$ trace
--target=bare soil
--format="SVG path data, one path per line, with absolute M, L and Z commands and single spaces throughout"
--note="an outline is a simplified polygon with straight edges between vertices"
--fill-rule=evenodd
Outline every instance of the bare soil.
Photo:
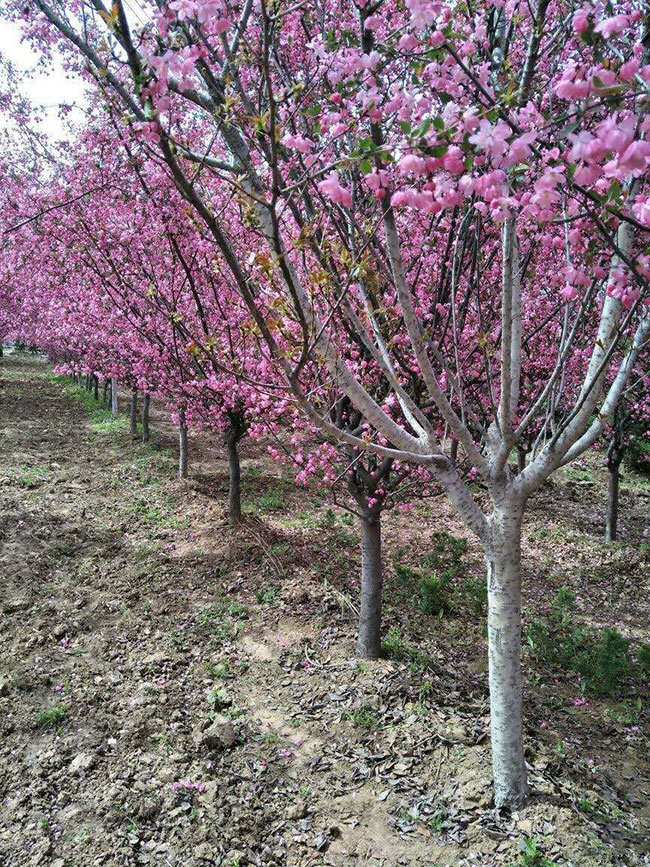
M 520 864 L 522 844 L 533 837 L 548 863 L 591 867 L 650 864 L 650 789 L 648 683 L 626 688 L 618 701 L 583 696 L 576 674 L 551 671 L 526 651 L 526 740 L 532 790 L 530 806 L 516 814 L 498 814 L 491 801 L 485 621 L 458 588 L 453 606 L 440 618 L 415 609 L 414 590 L 395 574 L 395 562 L 418 566 L 437 530 L 469 539 L 463 580 L 482 577 L 482 555 L 441 497 L 428 500 L 409 513 L 390 513 L 385 520 L 386 632 L 390 631 L 391 657 L 368 664 L 354 661 L 354 624 L 359 565 L 357 528 L 322 492 L 297 491 L 259 444 L 246 444 L 243 463 L 244 525 L 234 533 L 226 522 L 227 471 L 218 442 L 194 434 L 190 440 L 191 479 L 177 480 L 174 434 L 161 411 L 152 415 L 153 443 L 132 442 L 126 421 L 97 420 L 39 358 L 15 355 L 0 360 L 0 865 L 4 867 L 88 867 L 96 865 L 191 867 L 258 865 L 451 865 L 479 867 Z M 628 473 L 622 488 L 621 544 L 602 544 L 604 477 L 594 460 L 556 479 L 533 499 L 525 530 L 525 621 L 543 615 L 560 586 L 575 593 L 579 619 L 592 627 L 617 626 L 635 647 L 650 639 L 649 483 Z

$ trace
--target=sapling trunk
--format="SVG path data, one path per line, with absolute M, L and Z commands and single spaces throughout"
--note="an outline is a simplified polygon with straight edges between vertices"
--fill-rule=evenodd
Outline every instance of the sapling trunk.
M 184 410 L 181 410 L 179 414 L 179 477 L 185 480 L 188 476 L 188 448 L 187 429 Z
M 620 475 L 620 462 L 612 462 L 608 464 L 608 479 L 607 508 L 605 538 L 606 543 L 611 543 L 616 541 L 618 537 L 617 527 L 618 523 L 619 499 Z
M 117 380 L 114 376 L 111 380 L 111 414 L 113 418 L 116 418 L 118 414 L 118 397 Z
M 137 438 L 138 434 L 137 411 L 138 411 L 137 402 L 138 394 L 137 390 L 132 390 L 130 401 L 130 431 L 133 439 Z
M 488 595 L 488 633 L 492 755 L 496 805 L 516 808 L 524 804 L 528 794 L 523 744 L 521 684 L 521 524 L 522 510 L 520 506 L 496 509 L 490 520 L 490 533 L 486 548 Z
M 147 443 L 150 438 L 149 420 L 150 396 L 146 391 L 143 395 L 142 410 L 142 442 Z
M 381 549 L 381 523 L 380 514 L 361 517 L 361 553 L 362 557 L 360 606 L 357 641 L 357 655 L 362 658 L 376 659 L 381 655 L 381 624 L 383 575 Z
M 231 433 L 226 437 L 229 467 L 229 489 L 228 504 L 230 525 L 234 527 L 240 523 L 241 519 L 241 476 L 237 437 Z

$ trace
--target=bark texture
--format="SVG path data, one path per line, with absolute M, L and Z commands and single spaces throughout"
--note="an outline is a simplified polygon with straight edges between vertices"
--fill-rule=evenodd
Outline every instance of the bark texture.
M 187 429 L 185 422 L 184 412 L 181 410 L 179 421 L 179 477 L 185 480 L 188 476 L 188 452 Z
M 234 527 L 240 523 L 241 519 L 241 477 L 240 464 L 238 450 L 238 438 L 232 433 L 227 436 L 227 447 L 229 467 L 229 494 L 228 501 L 230 525 Z
M 496 805 L 517 808 L 526 802 L 528 791 L 523 747 L 521 651 L 521 519 L 523 509 L 518 505 L 508 508 L 497 508 L 491 517 L 489 536 L 486 550 L 488 593 L 488 620 L 489 676 L 491 707 L 491 737 Z
M 620 462 L 613 463 L 608 466 L 608 481 L 607 504 L 606 526 L 605 533 L 605 542 L 610 543 L 615 542 L 618 537 L 619 485 L 620 487 Z
M 149 442 L 150 436 L 149 421 L 150 395 L 144 392 L 142 406 L 142 442 L 144 443 Z
M 133 439 L 137 438 L 138 434 L 138 422 L 137 418 L 138 406 L 137 407 L 138 400 L 138 393 L 136 389 L 131 392 L 130 405 L 130 431 Z
M 526 467 L 527 452 L 525 448 L 521 446 L 517 446 L 517 460 L 518 472 L 520 473 L 524 471 Z
M 374 659 L 380 657 L 381 647 L 381 625 L 383 577 L 381 547 L 381 526 L 380 515 L 368 517 L 361 517 L 361 552 L 362 558 L 360 606 L 357 643 L 357 653 L 359 657 Z
M 118 394 L 117 379 L 113 377 L 111 380 L 111 414 L 113 418 L 116 418 L 118 414 Z

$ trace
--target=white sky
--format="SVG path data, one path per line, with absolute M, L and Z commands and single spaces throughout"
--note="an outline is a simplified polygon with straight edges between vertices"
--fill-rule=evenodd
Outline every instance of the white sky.
M 58 115 L 58 109 L 61 104 L 72 104 L 83 107 L 86 102 L 83 82 L 78 78 L 65 72 L 60 63 L 55 60 L 46 68 L 39 64 L 38 56 L 25 41 L 21 43 L 19 26 L 3 20 L 1 27 L 0 50 L 18 69 L 30 73 L 20 89 L 36 108 L 44 107 L 44 121 L 41 127 L 50 138 L 57 139 L 65 136 L 65 128 Z M 81 119 L 81 112 L 74 110 L 70 116 L 75 120 Z

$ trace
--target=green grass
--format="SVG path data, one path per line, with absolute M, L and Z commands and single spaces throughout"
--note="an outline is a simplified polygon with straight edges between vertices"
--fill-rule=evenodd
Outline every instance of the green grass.
M 594 483 L 594 478 L 593 474 L 591 471 L 575 467 L 567 467 L 564 472 L 566 479 L 572 481 Z
M 119 415 L 115 418 L 112 417 L 111 409 L 103 406 L 101 400 L 95 400 L 93 391 L 88 391 L 84 388 L 72 383 L 66 378 L 53 376 L 51 381 L 62 386 L 66 396 L 82 406 L 89 416 L 89 427 L 92 432 L 116 437 L 129 430 L 129 418 L 124 414 Z
M 66 717 L 67 711 L 62 705 L 56 705 L 38 712 L 36 719 L 37 725 L 42 728 L 56 728 L 63 722 Z
M 277 587 L 272 586 L 264 590 L 259 589 L 255 591 L 255 595 L 256 601 L 260 604 L 275 604 L 279 598 L 279 592 Z
M 371 707 L 367 705 L 362 706 L 347 713 L 347 717 L 354 726 L 371 730 L 378 729 L 380 721 L 377 712 Z
M 410 662 L 414 672 L 420 672 L 426 670 L 436 670 L 436 664 L 432 657 L 409 644 L 404 639 L 401 630 L 394 628 L 389 630 L 381 645 L 382 655 L 387 658 L 400 662 Z
M 30 466 L 23 464 L 18 469 L 15 474 L 15 481 L 22 487 L 32 489 L 37 487 L 44 482 L 48 480 L 49 476 L 49 468 L 44 466 Z

